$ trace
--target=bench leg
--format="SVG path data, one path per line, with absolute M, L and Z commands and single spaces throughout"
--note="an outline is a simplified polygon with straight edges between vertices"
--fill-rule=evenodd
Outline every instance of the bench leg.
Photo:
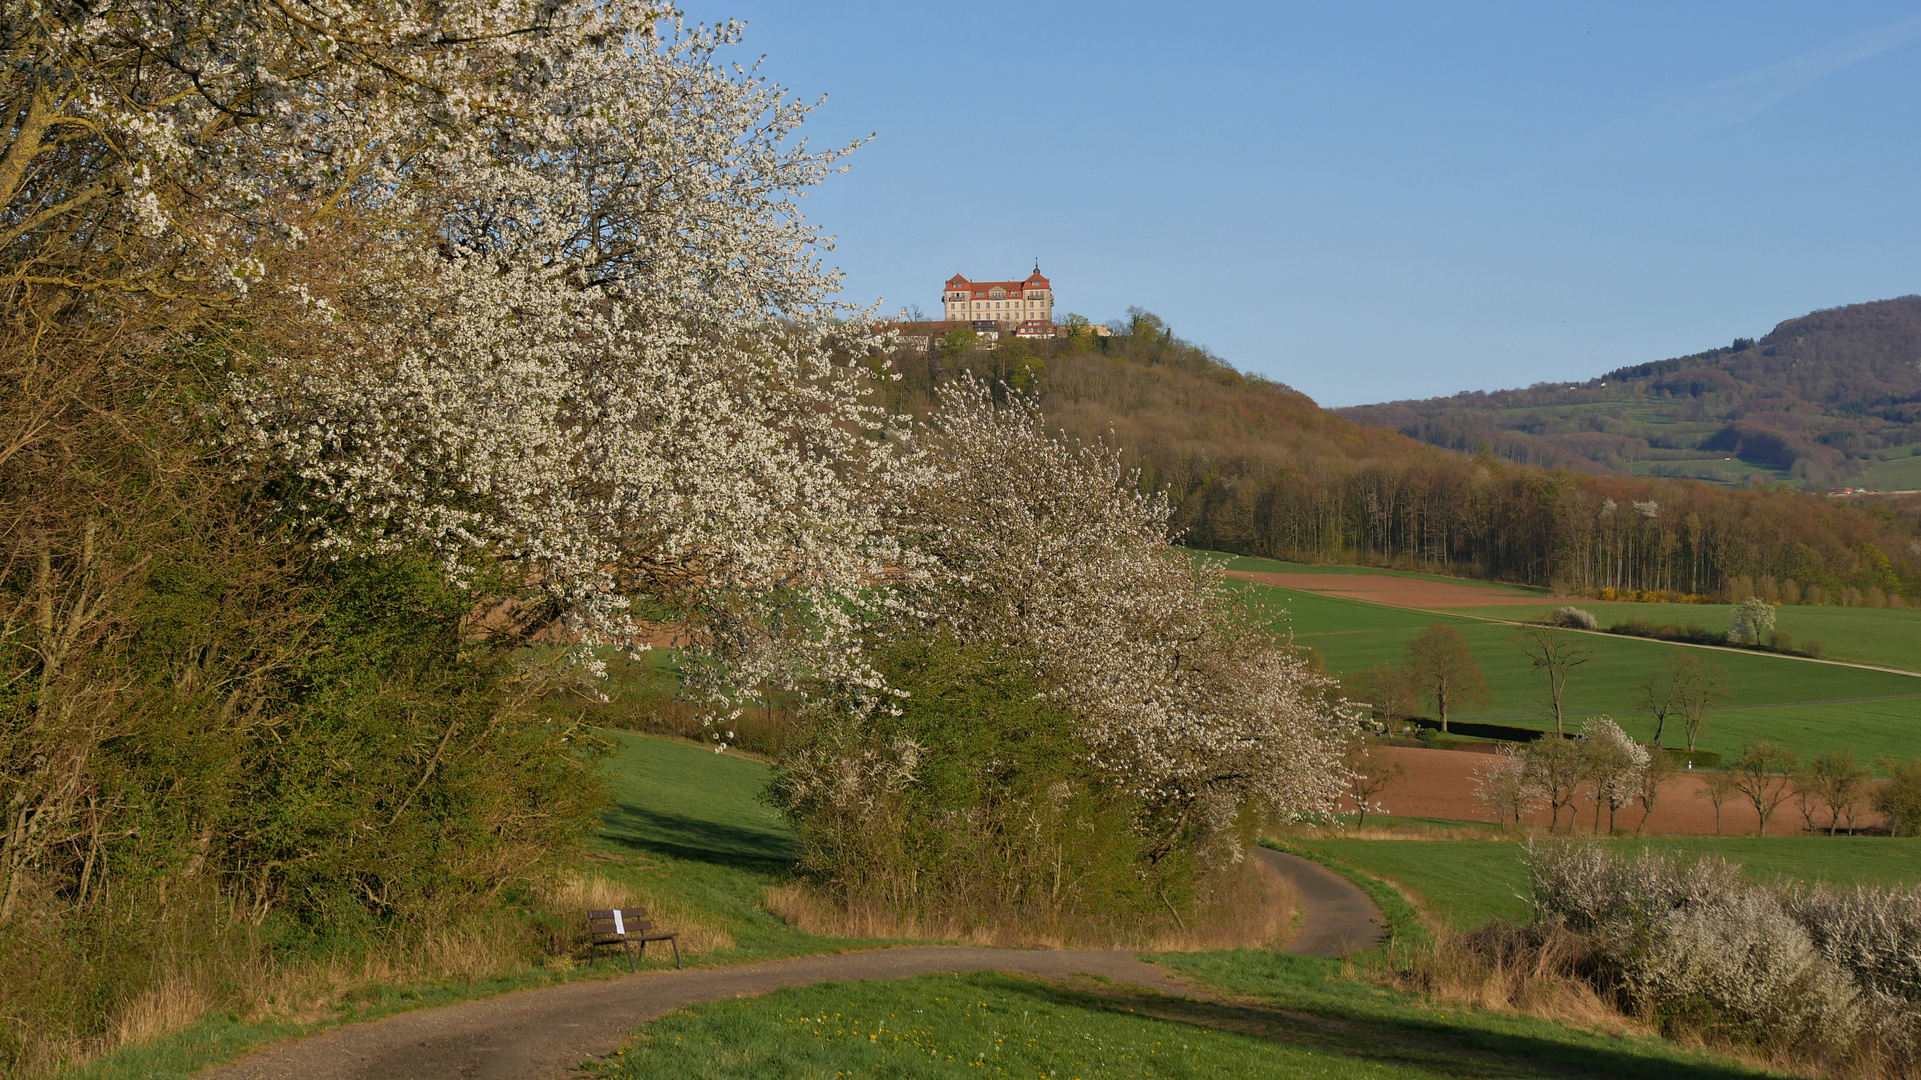
M 626 957 L 631 974 L 636 970 L 634 958 L 629 942 L 622 941 L 623 952 Z
M 674 956 L 677 970 L 682 968 L 681 957 L 678 950 L 677 938 L 670 938 L 669 940 L 673 947 Z

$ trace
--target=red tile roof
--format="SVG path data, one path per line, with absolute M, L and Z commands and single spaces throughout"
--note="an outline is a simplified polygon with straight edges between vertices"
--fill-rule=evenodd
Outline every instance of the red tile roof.
M 1011 298 L 1020 298 L 1023 290 L 1043 290 L 1051 288 L 1049 280 L 1037 272 L 1023 281 L 994 281 L 972 282 L 960 275 L 956 275 L 944 284 L 947 291 L 970 291 L 974 299 L 987 299 L 989 290 L 997 286 L 1006 290 Z

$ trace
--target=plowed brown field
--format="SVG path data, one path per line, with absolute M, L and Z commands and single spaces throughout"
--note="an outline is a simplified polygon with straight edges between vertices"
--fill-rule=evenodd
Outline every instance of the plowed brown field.
M 1406 775 L 1390 783 L 1378 798 L 1391 815 L 1491 822 L 1496 819 L 1475 799 L 1476 769 L 1490 759 L 1486 754 L 1453 750 L 1436 750 L 1389 746 L 1376 749 L 1406 770 Z M 1703 777 L 1680 772 L 1664 782 L 1645 828 L 1652 833 L 1711 834 L 1717 832 L 1713 806 L 1706 798 Z M 1758 819 L 1752 806 L 1737 792 L 1722 804 L 1721 831 L 1729 835 L 1752 835 Z M 1806 832 L 1804 819 L 1791 796 L 1782 803 L 1769 822 L 1769 835 L 1792 835 Z M 1643 813 L 1638 803 L 1616 812 L 1615 828 L 1632 831 L 1643 826 Z M 1574 802 L 1581 828 L 1592 828 L 1594 803 L 1583 796 Z M 1524 823 L 1547 826 L 1550 820 L 1545 808 L 1529 816 Z M 1569 809 L 1562 809 L 1561 825 L 1568 825 Z M 1351 802 L 1343 808 L 1351 813 Z

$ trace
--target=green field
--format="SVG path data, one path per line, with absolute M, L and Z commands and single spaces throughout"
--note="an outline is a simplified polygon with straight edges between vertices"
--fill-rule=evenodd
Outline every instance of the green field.
M 1824 658 L 1921 672 L 1921 611 L 1827 606 L 1785 605 L 1775 607 L 1776 629 L 1791 635 L 1797 647 L 1815 639 L 1822 643 Z M 1484 617 L 1521 621 L 1539 618 L 1566 604 L 1594 613 L 1602 628 L 1638 617 L 1652 624 L 1699 625 L 1714 631 L 1724 631 L 1731 621 L 1733 605 L 1662 604 L 1607 602 L 1572 599 L 1537 605 L 1463 606 L 1448 610 Z
M 1707 652 L 1726 671 L 1730 697 L 1711 717 L 1698 747 L 1731 756 L 1748 740 L 1776 741 L 1811 756 L 1844 746 L 1866 761 L 1878 756 L 1907 759 L 1921 756 L 1921 678 L 1762 654 Z M 1460 631 L 1485 674 L 1493 700 L 1486 706 L 1458 710 L 1456 718 L 1541 727 L 1550 724 L 1542 681 L 1516 643 L 1516 628 L 1454 615 L 1437 615 L 1313 593 L 1233 581 L 1249 602 L 1272 613 L 1278 628 L 1291 629 L 1297 643 L 1314 648 L 1337 674 L 1400 661 L 1407 643 L 1434 621 L 1448 622 Z M 1636 686 L 1646 675 L 1659 671 L 1677 646 L 1645 639 L 1589 635 L 1598 657 L 1574 671 L 1570 679 L 1567 709 L 1572 722 L 1597 714 L 1613 715 L 1636 738 L 1652 737 L 1652 721 L 1637 713 Z M 1856 609 L 1804 609 L 1828 620 L 1856 615 L 1904 617 L 1887 621 L 1892 639 L 1920 613 Z M 1680 731 L 1671 728 L 1666 741 L 1675 746 Z
M 1418 893 L 1430 908 L 1458 926 L 1470 927 L 1499 916 L 1520 920 L 1529 915 L 1525 845 L 1508 840 L 1331 840 L 1291 840 L 1292 845 L 1333 857 L 1376 876 L 1391 878 Z M 1751 876 L 1762 879 L 1780 876 L 1844 884 L 1911 884 L 1921 880 L 1921 838 L 1849 837 L 1617 839 L 1598 841 L 1618 850 L 1636 852 L 1646 849 L 1697 856 L 1713 854 L 1741 864 Z
M 1287 1078 L 1377 1078 L 1496 1077 L 1519 1080 L 1577 1075 L 1637 1076 L 1673 1080 L 1726 1080 L 1763 1075 L 1663 1040 L 1595 1034 L 1524 1017 L 1446 1006 L 1356 980 L 1343 980 L 1341 963 L 1256 950 L 1155 956 L 1156 961 L 1236 995 L 1226 1003 L 1168 997 L 1127 985 L 1093 980 L 1058 982 L 989 974 L 827 984 L 783 990 L 755 998 L 692 1006 L 648 1025 L 628 1047 L 590 1066 L 600 1076 L 625 1080 L 663 1080 L 693 1076 L 724 1080 L 848 1077 L 955 1078 L 987 1075 L 1074 1078 L 1220 1077 Z
M 1877 463 L 1869 468 L 1858 481 L 1858 485 L 1886 491 L 1906 491 L 1921 490 L 1921 446 L 1911 449 L 1908 456 Z
M 1804 486 L 1790 472 L 1773 465 L 1747 461 L 1737 458 L 1708 457 L 1704 458 L 1657 462 L 1640 460 L 1629 464 L 1630 475 L 1643 477 L 1654 476 L 1690 476 L 1707 482 L 1730 486 L 1744 486 L 1751 476 L 1759 476 L 1771 483 L 1787 483 L 1797 487 Z M 1659 467 L 1666 467 L 1666 471 L 1656 472 Z

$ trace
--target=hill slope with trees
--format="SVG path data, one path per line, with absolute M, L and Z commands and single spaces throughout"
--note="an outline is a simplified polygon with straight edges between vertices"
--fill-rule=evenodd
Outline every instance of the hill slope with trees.
M 963 331 L 934 341 L 926 354 L 902 348 L 891 356 L 902 374 L 893 391 L 896 407 L 919 411 L 931 401 L 932 387 L 964 370 L 1006 383 L 1012 393 L 1037 393 L 1049 420 L 1077 439 L 1108 439 L 1124 450 L 1146 489 L 1166 489 L 1175 504 L 1174 525 L 1195 546 L 1293 560 L 1373 563 L 1580 589 L 1614 588 L 1697 595 L 1722 593 L 1734 578 L 1791 580 L 1846 601 L 1871 595 L 1915 597 L 1921 586 L 1921 544 L 1913 521 L 1889 507 L 1861 507 L 1810 496 L 1778 484 L 1739 490 L 1697 481 L 1628 476 L 1567 467 L 1566 455 L 1550 457 L 1547 468 L 1505 461 L 1495 453 L 1457 454 L 1322 408 L 1283 384 L 1240 372 L 1218 357 L 1178 338 L 1153 314 L 1137 310 L 1110 338 L 1079 331 L 1054 341 L 1006 341 L 992 349 Z
M 1432 445 L 1469 452 L 1485 447 L 1505 461 L 1602 473 L 1693 477 L 1725 485 L 1785 480 L 1811 488 L 1875 481 L 1876 464 L 1910 458 L 1921 445 L 1921 295 L 1826 309 L 1783 322 L 1761 340 L 1746 339 L 1688 356 L 1629 366 L 1578 384 L 1540 383 L 1525 389 L 1464 392 L 1451 397 L 1393 402 L 1339 410 L 1343 416 L 1363 424 L 1388 427 Z

